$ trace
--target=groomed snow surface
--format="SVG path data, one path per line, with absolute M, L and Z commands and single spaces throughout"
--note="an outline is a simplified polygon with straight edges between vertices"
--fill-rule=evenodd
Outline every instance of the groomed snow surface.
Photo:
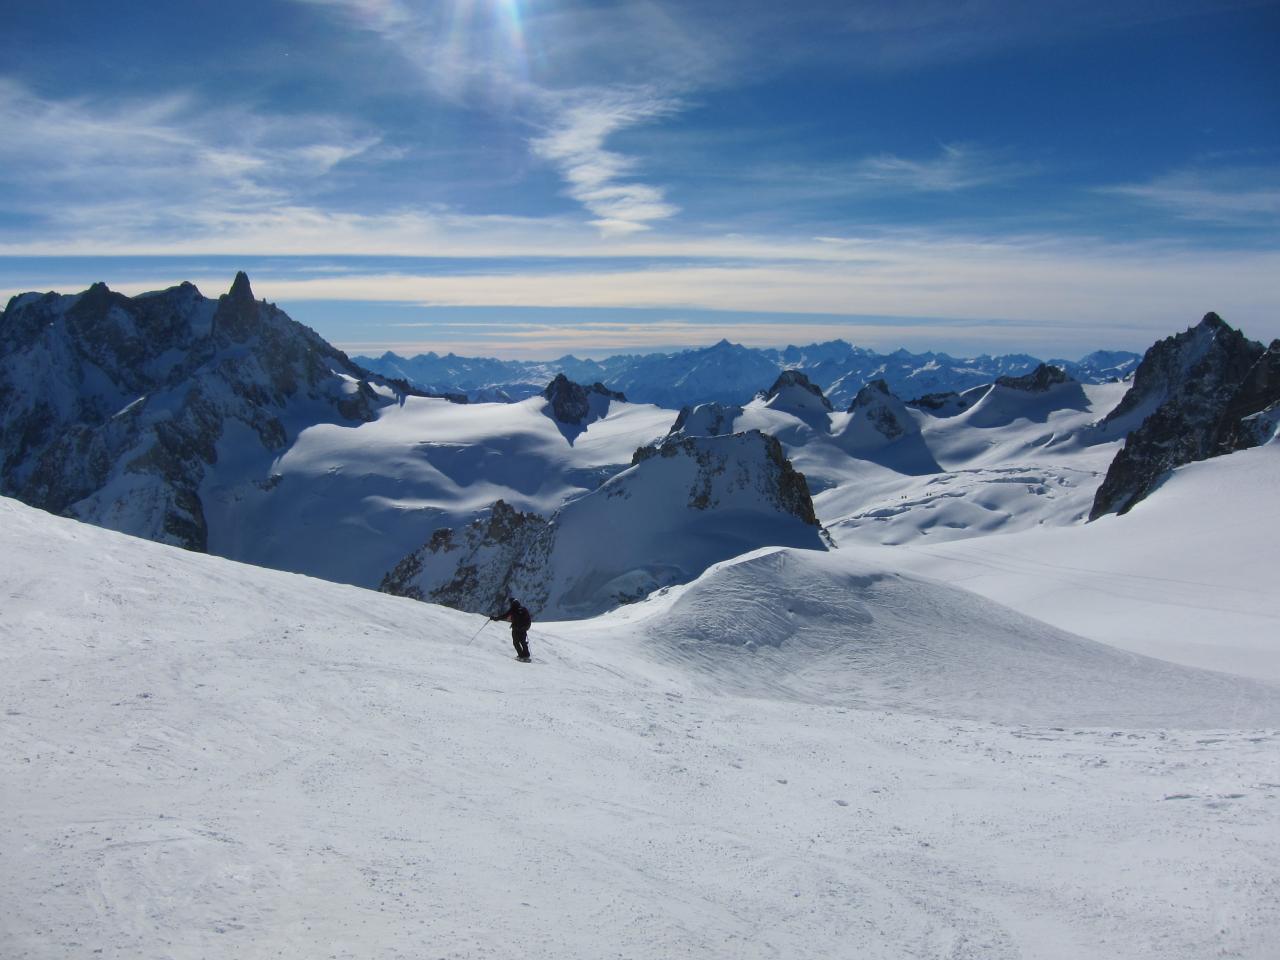
M 897 548 L 758 551 L 713 568 L 694 582 L 588 622 L 534 624 L 532 665 L 517 664 L 502 626 L 471 615 L 139 541 L 0 501 L 0 809 L 0 956 L 23 957 L 800 958 L 1269 958 L 1280 941 L 1280 687 L 1148 659 L 1066 633 L 967 591 L 903 572 Z

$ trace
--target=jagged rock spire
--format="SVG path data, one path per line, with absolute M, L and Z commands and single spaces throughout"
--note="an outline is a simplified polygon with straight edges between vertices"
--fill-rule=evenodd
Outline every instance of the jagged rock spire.
M 229 292 L 228 296 L 235 302 L 252 302 L 255 298 L 253 294 L 248 276 L 244 271 L 238 271 Z
M 255 299 L 246 273 L 239 270 L 228 293 L 219 298 L 219 303 L 214 320 L 214 328 L 235 342 L 242 342 L 248 339 L 259 326 L 260 305 Z

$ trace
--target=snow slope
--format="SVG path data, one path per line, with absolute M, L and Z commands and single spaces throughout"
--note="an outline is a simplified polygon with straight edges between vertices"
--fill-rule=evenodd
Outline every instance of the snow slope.
M 1276 588 L 1276 539 L 1280 516 L 1280 443 L 1273 441 L 1265 446 L 1179 467 L 1154 494 L 1123 517 L 1107 516 L 1086 525 L 1032 528 L 1004 537 L 938 543 L 919 537 L 894 561 L 999 601 L 1068 630 L 1126 649 L 1186 664 L 1280 681 L 1280 595 Z M 939 523 L 953 522 L 952 504 L 940 504 L 934 512 Z
M 534 665 L 515 664 L 503 632 L 472 615 L 143 542 L 0 501 L 0 701 L 0 955 L 7 957 L 581 957 L 1138 958 L 1269 957 L 1279 936 L 1278 688 L 1158 664 L 1099 648 L 967 594 L 838 552 L 765 551 L 716 567 L 694 583 L 594 620 L 533 627 Z
M 920 437 L 940 468 L 938 472 L 910 474 L 888 469 L 855 469 L 820 495 L 815 495 L 815 510 L 840 544 L 899 544 L 980 537 L 1046 525 L 1070 525 L 1086 518 L 1097 488 L 1123 437 L 1095 426 L 1126 392 L 1123 384 L 1083 385 L 1069 383 L 1037 395 L 994 385 L 973 405 L 957 415 L 938 417 L 919 411 L 910 411 L 920 424 Z M 799 469 L 805 469 L 810 454 L 794 454 Z

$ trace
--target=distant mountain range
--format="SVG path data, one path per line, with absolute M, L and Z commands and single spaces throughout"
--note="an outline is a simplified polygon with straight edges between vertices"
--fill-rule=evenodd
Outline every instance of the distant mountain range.
M 956 358 L 944 353 L 915 354 L 905 350 L 882 354 L 838 340 L 779 350 L 752 348 L 722 340 L 713 346 L 668 354 L 620 355 L 597 361 L 567 356 L 551 361 L 510 361 L 428 353 L 406 358 L 388 351 L 379 357 L 357 356 L 354 360 L 373 372 L 403 380 L 431 393 L 464 395 L 473 402 L 518 401 L 538 394 L 559 373 L 578 383 L 598 383 L 625 394 L 629 400 L 673 409 L 708 402 L 742 405 L 785 370 L 801 371 L 839 410 L 847 407 L 867 383 L 881 379 L 895 396 L 907 401 L 933 393 L 959 392 L 1006 377 L 1029 374 L 1043 361 L 1025 354 Z M 1096 351 L 1077 361 L 1054 359 L 1047 361 L 1081 383 L 1103 383 L 1124 378 L 1135 369 L 1141 355 L 1122 351 Z

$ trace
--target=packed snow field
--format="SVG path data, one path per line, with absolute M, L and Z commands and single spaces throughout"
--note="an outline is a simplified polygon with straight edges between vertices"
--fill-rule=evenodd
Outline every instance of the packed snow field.
M 1109 516 L 1085 525 L 1035 527 L 1003 537 L 930 543 L 920 537 L 896 558 L 919 573 L 951 582 L 1067 629 L 1118 647 L 1184 664 L 1280 681 L 1280 597 L 1276 589 L 1276 522 L 1280 515 L 1280 443 L 1275 443 L 1178 468 L 1155 494 L 1123 517 Z
M 534 624 L 532 665 L 516 664 L 502 627 L 477 616 L 139 541 L 0 500 L 0 695 L 6 712 L 0 730 L 0 953 L 7 957 L 723 957 L 1180 958 L 1272 956 L 1279 937 L 1280 688 L 1147 659 L 1068 634 L 973 594 L 904 571 L 899 550 L 759 551 L 714 567 L 696 581 L 590 621 Z

